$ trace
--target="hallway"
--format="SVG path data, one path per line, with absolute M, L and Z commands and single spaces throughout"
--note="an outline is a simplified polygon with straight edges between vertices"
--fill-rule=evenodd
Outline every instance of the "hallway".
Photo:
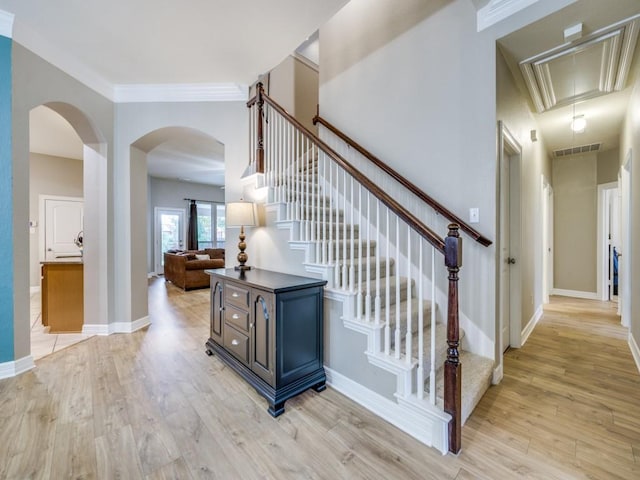
M 491 436 L 492 448 L 502 448 L 505 456 L 497 461 L 503 463 L 512 457 L 515 466 L 521 453 L 525 453 L 528 458 L 545 462 L 554 460 L 591 478 L 640 478 L 640 375 L 627 345 L 627 333 L 616 314 L 617 304 L 556 296 L 545 306 L 544 315 L 523 348 L 508 351 L 505 357 L 503 382 L 489 390 L 464 428 L 466 445 Z
M 640 377 L 632 360 L 624 334 L 610 304 L 555 297 L 524 348 L 506 353 L 505 377 L 501 385 L 491 387 L 463 429 L 463 451 L 457 458 L 428 448 L 330 388 L 320 394 L 310 391 L 286 402 L 286 413 L 274 420 L 266 411 L 266 401 L 215 357 L 204 355 L 204 342 L 208 334 L 209 290 L 186 292 L 155 278 L 149 292 L 152 326 L 130 335 L 119 334 L 92 338 L 36 361 L 36 369 L 20 376 L 0 381 L 0 479 L 116 478 L 333 479 L 495 479 L 640 478 Z

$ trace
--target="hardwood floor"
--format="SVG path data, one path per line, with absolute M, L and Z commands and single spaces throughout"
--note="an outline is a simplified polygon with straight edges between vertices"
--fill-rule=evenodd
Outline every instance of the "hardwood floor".
M 190 479 L 205 478 L 238 479 L 495 479 L 640 478 L 640 377 L 612 306 L 600 302 L 554 298 L 524 348 L 506 353 L 504 381 L 490 389 L 463 428 L 463 452 L 458 456 L 444 456 L 409 437 L 330 388 L 320 394 L 310 391 L 286 402 L 286 413 L 274 420 L 266 411 L 266 401 L 215 357 L 204 355 L 204 343 L 208 334 L 208 289 L 185 293 L 159 279 L 150 284 L 151 327 L 133 334 L 95 337 L 37 361 L 35 370 L 0 382 L 0 478 Z

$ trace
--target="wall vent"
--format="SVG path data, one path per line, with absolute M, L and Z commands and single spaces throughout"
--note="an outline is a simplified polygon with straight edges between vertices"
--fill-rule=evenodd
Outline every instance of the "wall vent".
M 596 152 L 600 151 L 602 143 L 594 143 L 585 145 L 567 148 L 555 150 L 553 153 L 555 157 L 562 157 L 579 154 L 589 153 Z

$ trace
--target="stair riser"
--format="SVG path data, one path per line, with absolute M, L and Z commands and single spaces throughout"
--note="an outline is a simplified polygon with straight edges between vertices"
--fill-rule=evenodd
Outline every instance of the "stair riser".
M 328 241 L 319 247 L 324 249 L 327 255 L 331 254 L 331 259 L 341 261 L 346 258 L 347 262 L 351 257 L 351 245 L 348 244 L 345 250 L 340 242 L 333 241 L 330 246 Z M 353 251 L 354 257 L 360 256 L 364 258 L 370 255 L 368 255 L 366 244 L 360 248 L 356 244 Z M 371 255 L 375 255 L 376 247 L 374 244 L 369 247 L 369 252 Z
M 361 276 L 363 283 L 368 278 L 375 283 L 376 271 L 375 264 L 371 264 L 369 268 L 369 275 L 367 278 L 367 266 L 365 261 L 360 267 L 356 262 L 354 262 L 353 271 L 350 265 L 346 265 L 347 271 L 347 275 L 343 280 L 341 276 L 342 285 L 348 285 L 350 280 L 350 272 L 353 272 L 353 282 L 356 286 Z M 387 264 L 381 261 L 380 270 L 380 274 L 381 282 L 384 282 L 387 272 Z M 394 271 L 393 263 L 390 267 L 389 275 L 393 275 Z
M 402 302 L 407 301 L 408 295 L 406 281 L 401 283 L 400 287 L 399 298 L 396 295 L 396 289 L 395 282 L 391 283 L 389 295 L 389 305 L 395 305 L 397 301 Z M 375 287 L 375 283 L 373 281 L 371 291 L 368 293 L 370 297 L 370 307 L 373 316 L 376 294 Z M 385 282 L 380 282 L 380 299 L 381 303 L 386 301 L 386 287 Z M 366 298 L 367 292 L 362 291 L 363 301 L 363 307 L 366 307 Z M 415 289 L 412 284 L 412 297 L 414 294 Z

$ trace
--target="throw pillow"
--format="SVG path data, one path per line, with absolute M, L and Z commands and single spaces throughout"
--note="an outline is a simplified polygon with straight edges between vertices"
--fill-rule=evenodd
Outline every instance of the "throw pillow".
M 196 254 L 195 256 L 197 260 L 209 260 L 210 258 L 211 257 L 207 254 Z

